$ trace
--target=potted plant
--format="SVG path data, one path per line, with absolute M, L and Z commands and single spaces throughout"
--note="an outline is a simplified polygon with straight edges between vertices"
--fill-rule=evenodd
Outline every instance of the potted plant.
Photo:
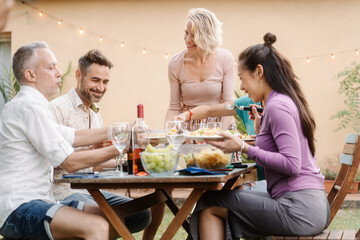
M 325 192 L 328 193 L 330 192 L 337 176 L 337 172 L 329 168 L 322 172 L 325 178 L 324 182 Z M 360 173 L 358 172 L 355 177 L 352 185 L 349 190 L 349 194 L 350 193 L 356 194 L 359 190 L 360 177 Z
M 325 178 L 324 182 L 325 192 L 328 193 L 329 193 L 331 189 L 334 184 L 335 180 L 337 176 L 337 172 L 334 171 L 328 168 L 324 171 L 323 170 L 323 174 Z
M 359 171 L 358 171 L 354 179 L 354 181 L 351 187 L 350 188 L 349 193 L 351 193 L 356 194 L 359 190 L 360 179 L 360 175 Z

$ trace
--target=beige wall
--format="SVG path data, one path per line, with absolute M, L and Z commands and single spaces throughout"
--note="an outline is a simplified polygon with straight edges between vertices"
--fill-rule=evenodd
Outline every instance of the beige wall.
M 336 122 L 329 120 L 330 116 L 343 106 L 341 97 L 337 95 L 338 82 L 333 79 L 336 74 L 353 61 L 359 60 L 359 55 L 355 55 L 353 51 L 337 55 L 334 61 L 327 56 L 314 58 L 310 64 L 305 63 L 305 57 L 349 50 L 359 47 L 360 31 L 360 19 L 359 15 L 360 1 L 316 0 L 242 1 L 238 0 L 210 1 L 91 1 L 31 1 L 35 6 L 65 21 L 60 27 L 55 20 L 46 16 L 40 18 L 37 11 L 18 2 L 5 29 L 12 32 L 12 52 L 22 45 L 39 39 L 47 42 L 57 57 L 62 70 L 66 71 L 67 63 L 71 60 L 75 69 L 78 57 L 91 48 L 98 48 L 113 61 L 115 66 L 111 74 L 111 86 L 100 105 L 105 125 L 115 121 L 133 121 L 136 116 L 136 104 L 141 103 L 145 104 L 145 120 L 152 129 L 162 128 L 169 98 L 167 74 L 167 60 L 163 58 L 165 51 L 172 55 L 184 48 L 183 38 L 184 20 L 188 10 L 194 7 L 205 7 L 214 12 L 223 23 L 224 37 L 223 47 L 229 49 L 235 57 L 247 46 L 262 42 L 263 35 L 270 30 L 279 37 L 275 47 L 288 57 L 292 62 L 315 116 L 318 127 L 316 132 L 317 144 L 317 156 L 322 167 L 328 159 L 336 163 L 336 156 L 341 150 L 345 133 L 351 130 L 334 133 Z M 67 22 L 105 36 L 104 42 L 100 43 L 97 36 L 87 32 L 81 37 L 77 29 L 65 23 Z M 76 84 L 73 73 L 66 80 L 62 93 L 65 93 Z M 142 47 L 150 48 L 147 55 L 141 55 Z M 124 49 L 119 46 L 120 40 L 128 44 Z M 28 19 L 26 14 L 21 13 L 28 10 Z M 240 83 L 236 78 L 236 88 Z M 129 43 L 140 46 L 129 46 Z

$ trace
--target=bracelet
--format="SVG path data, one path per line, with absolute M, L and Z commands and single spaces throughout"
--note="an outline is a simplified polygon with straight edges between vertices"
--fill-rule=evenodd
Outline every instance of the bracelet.
M 240 154 L 241 156 L 245 145 L 245 141 L 242 140 L 242 143 L 240 151 Z
M 190 115 L 189 114 L 189 119 L 186 121 L 190 121 L 193 114 L 189 109 L 188 111 Z

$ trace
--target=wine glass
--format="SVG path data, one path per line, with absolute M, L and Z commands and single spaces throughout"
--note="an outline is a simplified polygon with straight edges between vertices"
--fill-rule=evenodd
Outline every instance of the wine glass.
M 220 131 L 224 130 L 223 129 L 222 126 L 222 122 L 208 122 L 206 125 L 209 130 L 214 129 Z
M 123 169 L 123 164 L 122 162 L 120 163 L 122 160 L 123 150 L 128 146 L 130 139 L 131 133 L 131 129 L 129 123 L 125 122 L 117 122 L 119 123 L 114 123 L 109 127 L 108 132 L 108 137 L 113 143 L 120 153 L 120 154 L 116 159 L 116 168 L 115 172 L 119 173 L 121 177 L 123 174 L 124 176 Z
M 165 134 L 169 143 L 174 145 L 174 150 L 176 150 L 177 152 L 178 149 L 183 143 L 185 139 L 185 122 L 183 121 L 167 121 L 165 125 Z

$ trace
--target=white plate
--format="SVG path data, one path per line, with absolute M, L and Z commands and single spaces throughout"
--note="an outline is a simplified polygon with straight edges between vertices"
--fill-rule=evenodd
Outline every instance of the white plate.
M 159 140 L 159 144 L 162 143 L 166 143 L 168 142 L 166 136 L 161 136 L 153 135 L 148 138 L 151 140 Z
M 207 136 L 196 136 L 188 135 L 187 137 L 197 141 L 201 141 L 201 142 L 205 140 L 220 140 L 224 138 L 224 137 L 219 135 Z M 249 138 L 245 139 L 241 139 L 244 141 L 253 141 L 256 139 L 254 138 Z M 239 135 L 234 135 L 237 136 L 241 136 Z
M 165 130 L 161 129 L 157 129 L 159 130 L 152 130 L 149 134 L 149 140 L 159 140 L 159 141 L 158 145 L 159 144 L 167 143 L 168 142 L 165 135 Z

